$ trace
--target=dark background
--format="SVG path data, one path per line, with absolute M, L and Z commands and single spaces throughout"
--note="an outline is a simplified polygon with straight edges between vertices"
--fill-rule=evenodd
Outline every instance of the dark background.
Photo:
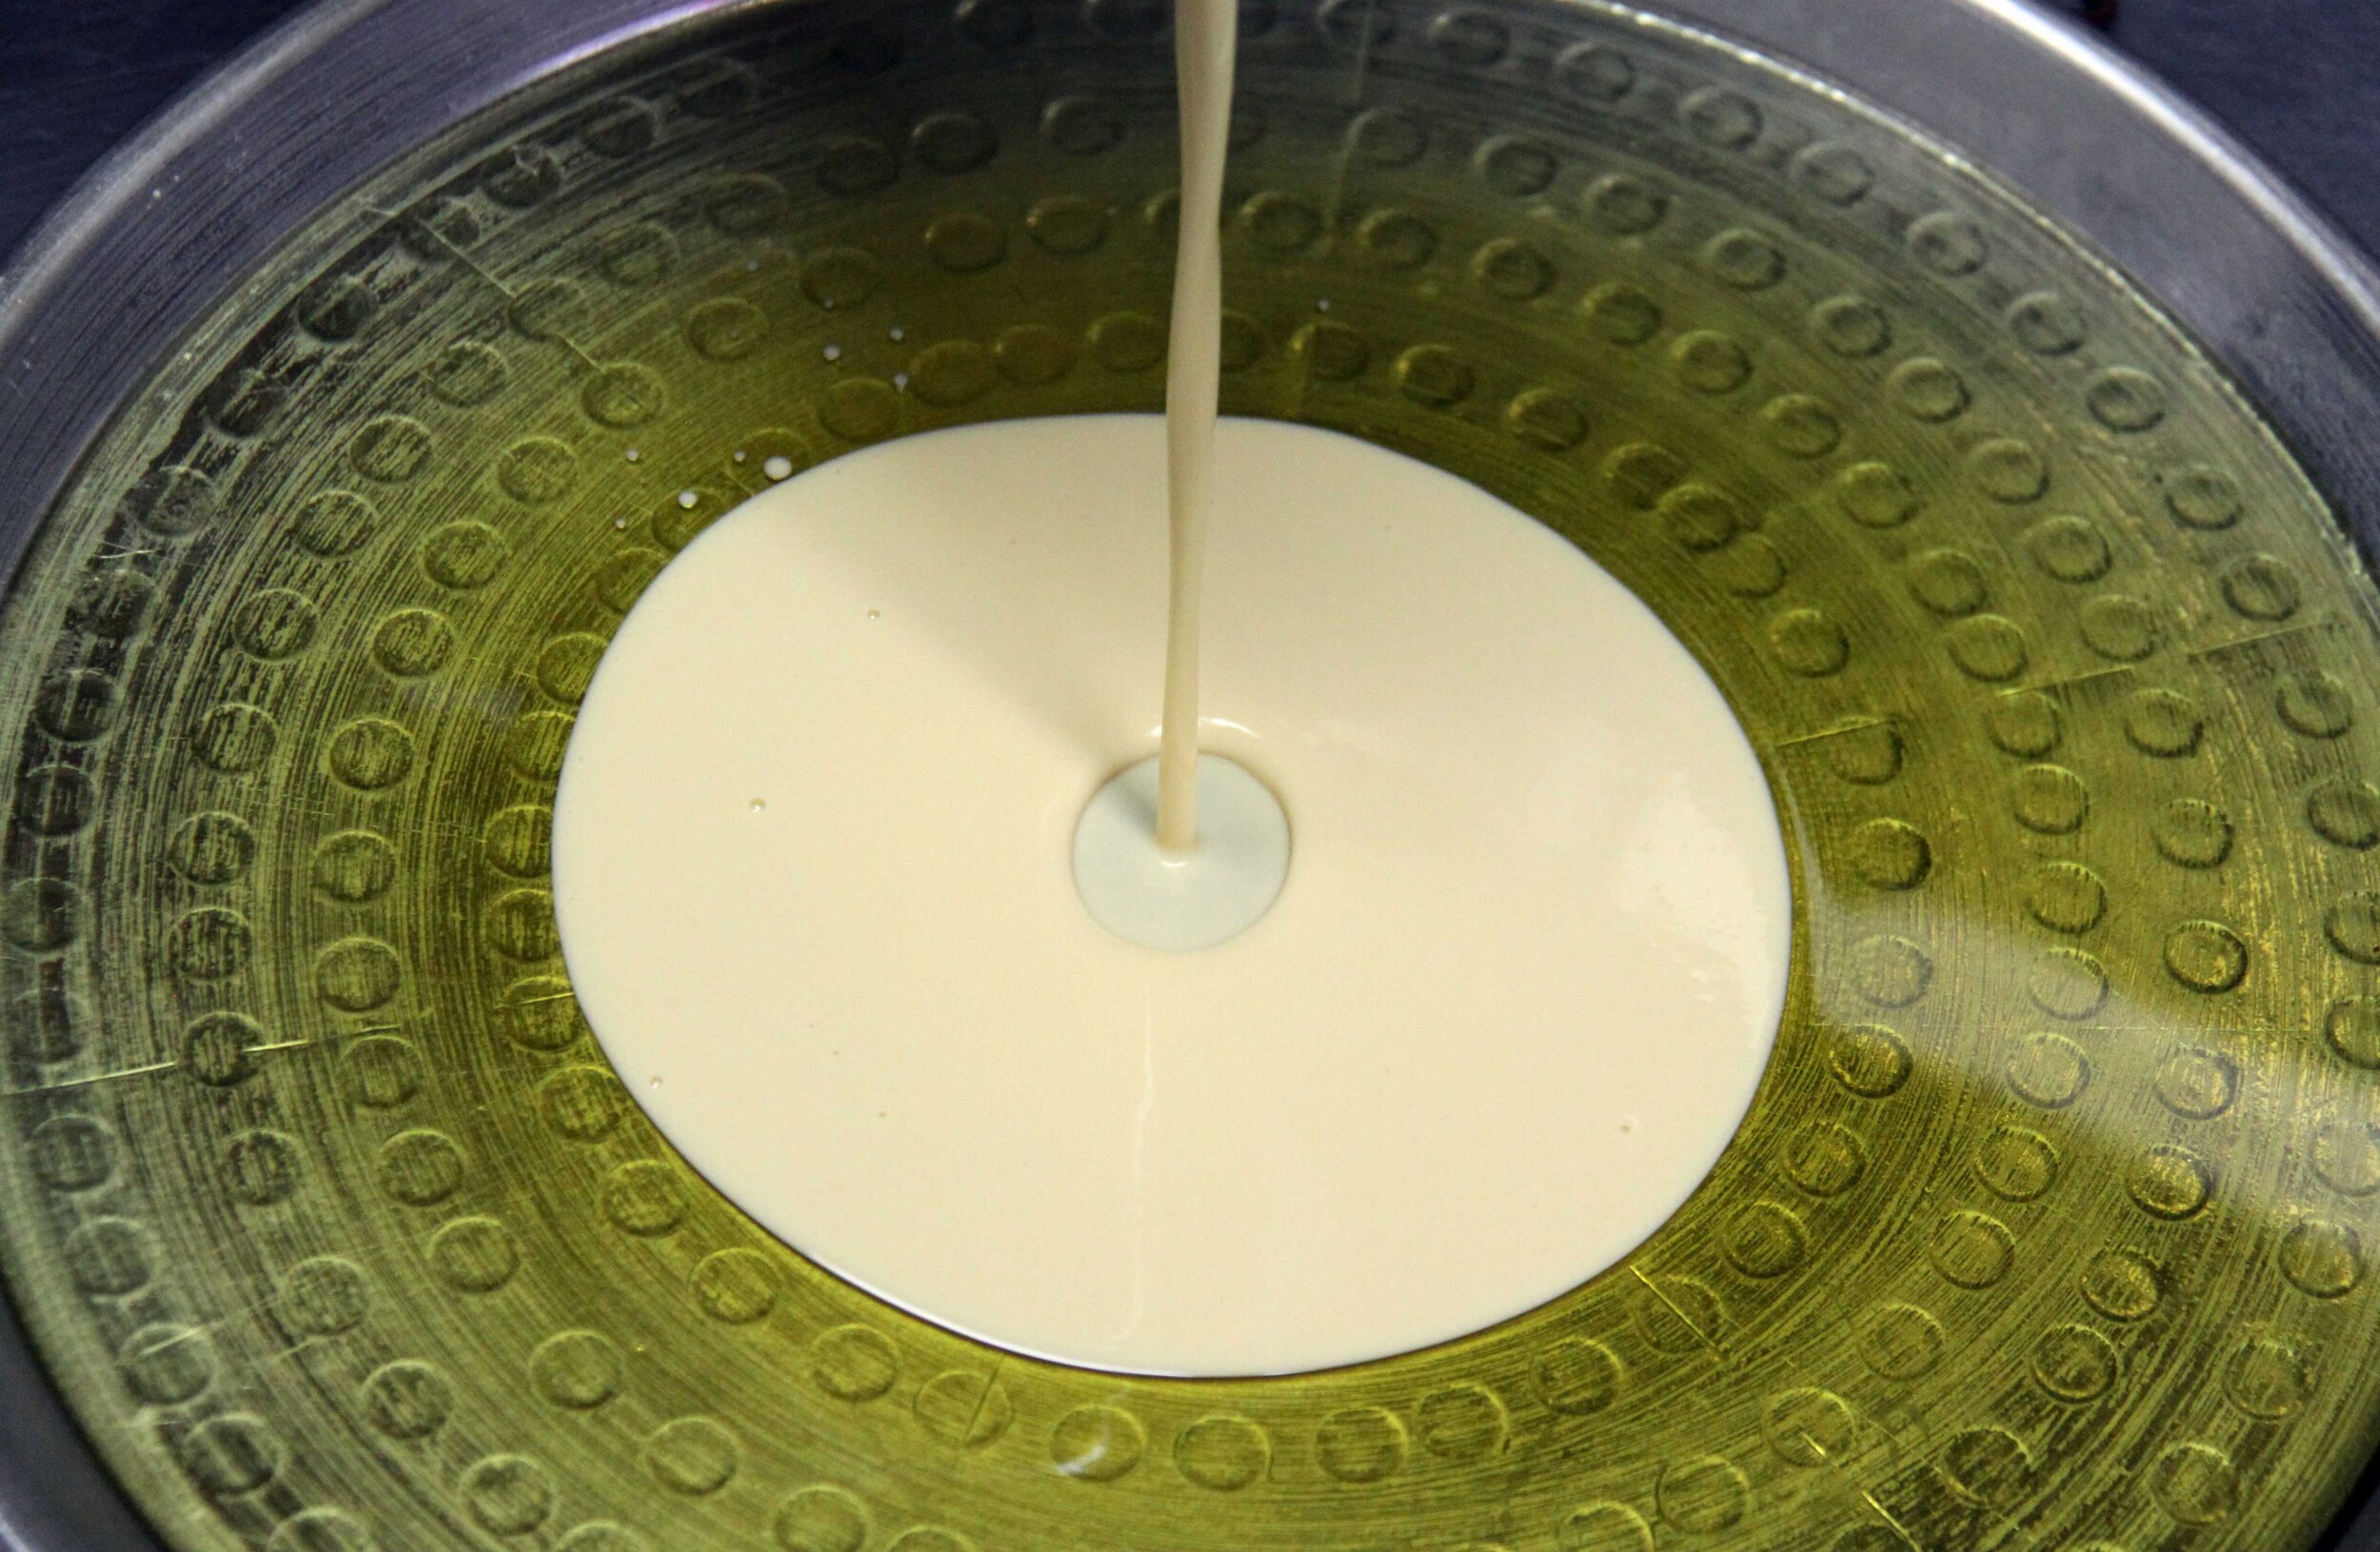
M 2070 15 L 2113 10 L 2096 23 L 2112 42 L 2215 114 L 2370 253 L 2380 253 L 2380 0 L 2064 0 L 2043 1 Z M 91 164 L 207 70 L 302 4 L 302 0 L 0 0 L 0 255 L 10 256 L 46 209 L 65 194 Z M 2350 1497 L 2346 1514 L 2316 1552 L 2380 1552 L 2380 1468 L 2374 1468 Z M 571 0 L 483 0 L 489 5 L 565 5 Z
M 2380 0 L 2118 0 L 2105 35 L 2225 121 L 2370 252 L 2380 252 Z M 91 163 L 198 75 L 272 22 L 299 9 L 300 0 L 0 0 L 0 254 L 7 254 Z M 2052 0 L 2051 8 L 2073 15 L 2108 7 L 2108 0 Z M 571 0 L 484 0 L 490 5 L 567 5 Z

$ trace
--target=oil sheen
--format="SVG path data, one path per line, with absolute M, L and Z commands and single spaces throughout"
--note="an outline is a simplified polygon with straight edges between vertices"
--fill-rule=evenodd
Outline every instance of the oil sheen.
M 1202 669 L 1205 746 L 1256 774 L 1286 806 L 1296 858 L 1272 909 L 1229 942 L 1186 954 L 1137 946 L 1097 925 L 1077 896 L 1071 847 L 1086 801 L 1112 773 L 1154 753 L 1167 582 L 1164 423 L 1148 415 L 1060 418 L 936 431 L 856 452 L 767 489 L 708 528 L 649 587 L 600 664 L 569 746 L 554 823 L 556 904 L 571 982 L 605 1049 L 672 1144 L 759 1223 L 834 1271 L 917 1313 L 1014 1349 L 1126 1371 L 1195 1375 L 1297 1372 L 1415 1348 L 1514 1316 L 1615 1263 L 1672 1213 L 1708 1171 L 1746 1110 L 1777 1027 L 1790 946 L 1786 858 L 1764 773 L 1714 684 L 1646 607 L 1569 543 L 1474 486 L 1380 448 L 1314 428 L 1226 418 L 1216 439 Z

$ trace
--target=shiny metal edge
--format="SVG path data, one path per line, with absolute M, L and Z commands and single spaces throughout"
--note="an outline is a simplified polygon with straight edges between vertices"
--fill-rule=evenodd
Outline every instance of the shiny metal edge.
M 1657 0 L 1656 14 L 1786 65 L 1904 121 L 2020 193 L 2033 207 L 2076 232 L 2223 365 L 2331 503 L 2370 567 L 2380 560 L 2380 268 L 2224 127 L 2083 28 L 2022 0 Z
M 2332 501 L 2370 560 L 2380 547 L 2380 271 L 2227 130 L 2093 37 L 2017 0 L 1661 0 L 1661 14 L 1793 67 L 1901 119 L 1971 159 L 2083 236 L 2224 363 Z M 320 0 L 201 82 L 89 173 L 15 254 L 0 286 L 0 446 L 11 476 L 0 488 L 0 579 L 12 574 L 43 516 L 126 394 L 222 294 L 313 212 L 420 141 L 532 81 L 682 19 L 774 0 L 572 0 L 568 5 L 484 0 Z M 163 1552 L 63 1408 L 11 1309 L 0 1312 L 0 1552 Z M 2326 1540 L 2346 1548 L 2380 1547 L 2380 1514 L 2370 1504 Z M 193 175 L 227 163 L 243 169 L 236 184 Z
M 117 406 L 237 279 L 247 274 L 308 217 L 421 142 L 534 81 L 693 15 L 745 9 L 768 0 L 317 0 L 178 97 L 156 120 L 95 167 L 28 239 L 0 279 L 0 441 L 11 476 L 0 489 L 0 579 L 11 577 L 39 522 Z M 238 168 L 236 180 L 208 170 Z
M 424 140 L 533 81 L 689 16 L 768 0 L 318 0 L 196 84 L 88 174 L 12 255 L 0 281 L 0 583 L 13 575 L 45 515 L 122 402 L 230 287 L 317 211 Z M 67 1411 L 11 1304 L 0 1303 L 0 1552 L 166 1552 Z M 226 165 L 241 169 L 237 181 L 204 175 Z

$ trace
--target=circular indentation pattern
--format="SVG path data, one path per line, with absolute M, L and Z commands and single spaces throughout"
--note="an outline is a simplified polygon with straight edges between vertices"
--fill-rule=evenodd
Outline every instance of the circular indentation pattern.
M 1973 1210 L 1960 1210 L 1945 1219 L 1929 1244 L 1928 1257 L 1937 1273 L 1959 1287 L 1973 1289 L 1990 1286 L 2007 1274 L 2013 1258 L 2013 1239 L 2007 1226 L 1989 1214 Z
M 2051 1327 L 2033 1346 L 2031 1364 L 2033 1378 L 2043 1391 L 2061 1402 L 2075 1403 L 2097 1400 L 2115 1384 L 2121 1365 L 2114 1346 L 2106 1337 L 2087 1325 L 2068 1323 Z
M 1537 1397 L 1547 1408 L 1558 1414 L 1573 1416 L 1592 1415 L 1604 1409 L 1616 1398 L 1624 1381 L 1624 1371 L 1615 1354 L 1604 1343 L 1586 1338 L 1563 1338 L 1552 1343 L 1538 1357 L 1532 1371 Z
M 1139 1464 L 1147 1445 L 1144 1427 L 1130 1414 L 1112 1406 L 1095 1404 L 1077 1407 L 1061 1418 L 1049 1436 L 1049 1460 L 1061 1474 L 1090 1482 L 1113 1482 L 1132 1472 Z
M 1202 1488 L 1221 1492 L 1239 1491 L 1262 1478 L 1270 1462 L 1270 1442 L 1261 1428 L 1243 1418 L 1211 1415 L 1186 1426 L 1176 1441 L 1174 1455 L 1176 1465 L 1184 1479 Z
M 1859 1323 L 1857 1339 L 1859 1355 L 1869 1368 L 1882 1379 L 1904 1382 L 1917 1379 L 1933 1371 L 1941 1359 L 1945 1340 L 1939 1322 L 1925 1308 L 1903 1303 L 1891 1303 L 1876 1307 Z
M 1747 64 L 1580 14 L 1545 32 L 1489 7 L 1242 6 L 1243 33 L 1397 88 L 1307 125 L 1269 85 L 1242 91 L 1224 357 L 1235 411 L 1300 415 L 1425 447 L 1462 475 L 1508 482 L 1681 627 L 1750 717 L 1809 851 L 1809 987 L 1721 1203 L 1642 1267 L 1485 1335 L 1412 1384 L 1325 1375 L 1297 1409 L 972 1362 L 736 1226 L 650 1135 L 569 996 L 545 895 L 553 781 L 608 633 L 665 562 L 741 494 L 846 447 L 964 418 L 1153 405 L 1164 358 L 1161 278 L 1178 202 L 1145 173 L 1172 142 L 1164 5 L 963 0 L 937 14 L 833 18 L 796 55 L 758 42 L 594 74 L 567 106 L 477 141 L 433 185 L 356 194 L 367 247 L 300 245 L 252 300 L 255 334 L 196 333 L 29 561 L 13 625 L 28 685 L 7 903 L 22 1160 L 58 1308 L 107 1311 L 91 1431 L 137 1440 L 267 1552 L 353 1551 L 424 1537 L 366 1502 L 312 1503 L 336 1440 L 442 1462 L 429 1493 L 450 1530 L 594 1552 L 724 1538 L 799 1552 L 950 1552 L 997 1540 L 904 1473 L 784 1452 L 855 1419 L 919 1472 L 1014 1466 L 1021 1494 L 1167 1493 L 1184 1535 L 1310 1488 L 1318 1544 L 1373 1545 L 1372 1505 L 1480 1470 L 1519 1482 L 1506 1522 L 1441 1524 L 1446 1543 L 1606 1552 L 1793 1526 L 1778 1482 L 1861 1481 L 1923 1541 L 1959 1515 L 2079 1546 L 2051 1502 L 2022 1496 L 2055 1450 L 2088 1475 L 2101 1417 L 2202 1391 L 2131 1457 L 2126 1545 L 2286 1519 L 2256 1428 L 2316 1436 L 2355 1363 L 2307 1323 L 2352 1315 L 2380 1145 L 2346 1089 L 2291 1122 L 2291 1191 L 2275 1195 L 2240 1141 L 2291 1103 L 2268 1070 L 2277 1042 L 2336 1084 L 2380 1066 L 2380 905 L 2355 871 L 2380 840 L 2357 714 L 2371 690 L 2332 625 L 2356 618 L 2313 507 L 2200 362 L 1966 174 Z M 1713 1357 L 1741 1429 L 1633 1446 L 1627 1472 L 1593 1465 L 1659 1387 Z M 943 58 L 1052 85 L 1010 105 L 945 93 L 828 124 L 803 114 Z M 2234 1197 L 2290 1203 L 2246 1255 L 2278 1304 L 2217 1329 L 2206 1240 Z M 1821 1267 L 1845 1306 L 1839 1374 L 1775 1370 L 1766 1311 Z M 605 1257 L 645 1262 L 621 1310 L 541 1318 L 588 1230 Z M 1985 1328 L 2006 1338 L 2008 1414 L 1945 1413 L 1935 1392 Z M 621 1502 L 585 1498 L 569 1430 L 607 1429 Z M 520 1389 L 518 1435 L 490 1436 L 467 1374 Z M 353 1429 L 289 1427 L 278 1386 L 304 1382 Z M 1818 1537 L 1838 1552 L 1906 1544 L 1863 1509 Z M 238 1224 L 279 1255 L 194 1254 L 198 1223 Z M 2088 1151 L 2109 1104 L 2156 1123 L 2111 1159 Z M 1888 1289 L 1842 1239 L 1849 1224 L 1890 1224 Z M 733 419 L 745 378 L 780 385 L 779 433 Z M 1954 1192 L 1911 1216 L 1906 1162 L 1922 1151 Z M 1886 1432 L 1933 1510 L 1858 1460 Z M 280 1366 L 257 1364 L 207 1310 L 245 1310 Z M 1441 110 L 1456 78 L 1511 98 L 1484 119 Z M 754 1385 L 672 1390 L 714 1363 L 750 1367 Z M 155 1211 L 158 1182 L 187 1179 L 205 1213 Z M 1049 75 L 1041 50 L 1096 51 L 1095 73 Z M 1937 1135 L 1931 1106 L 1954 1091 L 1967 1130 Z M 506 1336 L 466 1365 L 449 1330 Z

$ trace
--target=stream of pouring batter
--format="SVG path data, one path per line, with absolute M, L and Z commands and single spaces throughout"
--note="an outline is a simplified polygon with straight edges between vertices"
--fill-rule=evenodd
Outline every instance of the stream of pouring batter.
M 1182 206 L 1166 418 L 1095 414 L 950 428 L 858 450 L 767 487 L 688 544 L 635 603 L 583 697 L 553 804 L 555 917 L 578 1005 L 655 1124 L 704 1178 L 815 1263 L 944 1326 L 1025 1353 L 1136 1374 L 1291 1374 L 1407 1351 L 1516 1316 L 1614 1263 L 1686 1200 L 1745 1113 L 1775 1030 L 1792 946 L 1784 850 L 1760 765 L 1715 686 L 1661 621 L 1560 535 L 1463 480 L 1349 436 L 1272 420 L 1219 421 L 1221 194 L 1236 26 L 1234 0 L 1180 0 Z M 1160 598 L 1168 608 L 1161 757 L 1144 747 Z M 1162 437 L 1168 543 L 1157 542 Z
M 1157 840 L 1161 852 L 1178 858 L 1197 848 L 1200 618 L 1219 393 L 1221 312 L 1220 200 L 1227 148 L 1237 34 L 1237 0 L 1185 0 L 1177 7 L 1177 54 L 1181 174 L 1178 252 L 1171 313 L 1166 402 L 1170 549 L 1167 651 L 1159 764 Z

